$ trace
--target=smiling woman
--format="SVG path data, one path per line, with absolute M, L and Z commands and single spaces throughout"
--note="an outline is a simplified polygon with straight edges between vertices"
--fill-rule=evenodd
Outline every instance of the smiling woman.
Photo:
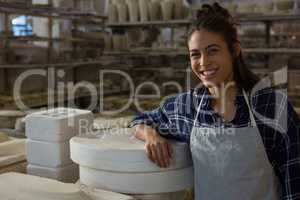
M 236 24 L 229 12 L 215 2 L 213 5 L 203 5 L 189 33 L 187 42 L 192 70 L 202 83 L 201 87 L 194 88 L 188 91 L 169 98 L 158 108 L 149 112 L 142 113 L 133 120 L 130 126 L 136 126 L 136 137 L 145 141 L 145 147 L 148 158 L 161 167 L 169 167 L 173 157 L 169 139 L 175 139 L 189 143 L 193 161 L 195 174 L 194 178 L 195 200 L 201 200 L 205 199 L 214 200 L 224 199 L 229 200 L 295 200 L 300 198 L 300 134 L 299 127 L 300 121 L 285 94 L 274 88 L 262 87 L 262 82 L 247 68 L 242 55 L 242 50 L 238 38 Z
M 228 11 L 216 4 L 214 6 L 204 5 L 202 10 L 199 10 L 197 14 L 197 19 L 193 24 L 188 36 L 188 46 L 190 54 L 192 68 L 196 75 L 202 80 L 205 85 L 206 79 L 210 79 L 214 77 L 215 81 L 209 82 L 214 85 L 223 82 L 235 81 L 239 85 L 247 91 L 251 90 L 254 85 L 258 82 L 259 78 L 247 68 L 244 61 L 236 28 L 237 24 Z M 203 77 L 200 76 L 199 71 L 202 70 Z M 202 47 L 198 46 L 202 43 Z M 199 66 L 203 66 L 200 69 Z M 212 69 L 214 71 L 208 71 Z M 212 77 L 211 75 L 217 75 Z M 218 71 L 218 73 L 213 73 Z M 205 72 L 207 76 L 204 75 Z
M 226 83 L 233 80 L 233 74 L 232 57 L 225 42 L 222 37 L 217 34 L 204 30 L 194 31 L 189 41 L 189 48 L 191 64 L 193 72 L 195 73 L 205 86 L 218 86 L 222 83 Z

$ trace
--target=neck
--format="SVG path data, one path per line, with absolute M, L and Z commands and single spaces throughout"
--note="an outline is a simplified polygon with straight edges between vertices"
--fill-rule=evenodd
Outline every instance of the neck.
M 236 85 L 235 82 L 229 82 L 224 85 L 225 84 L 221 84 L 221 85 L 216 87 L 212 87 L 208 88 L 211 95 L 212 95 L 214 104 L 220 104 L 225 102 L 226 103 L 233 102 L 236 96 L 238 90 Z

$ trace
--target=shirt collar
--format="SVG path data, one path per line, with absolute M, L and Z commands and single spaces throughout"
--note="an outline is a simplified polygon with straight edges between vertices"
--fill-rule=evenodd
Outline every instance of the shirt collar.
M 200 106 L 201 108 L 202 109 L 207 109 L 211 106 L 210 105 L 211 100 L 209 91 L 207 87 L 201 86 L 203 87 L 197 88 L 195 90 L 193 95 L 197 103 L 197 106 L 198 108 L 202 98 L 202 102 Z M 237 94 L 235 100 L 235 105 L 238 107 L 242 105 L 245 101 L 243 94 L 243 90 L 240 88 L 238 88 Z
M 210 94 L 208 88 L 207 88 L 203 86 L 199 88 L 197 88 L 195 89 L 194 94 L 195 95 L 193 95 L 197 103 L 197 106 L 198 108 L 201 101 L 201 105 L 200 104 L 201 109 L 206 108 L 209 106 L 210 100 Z M 202 98 L 202 103 L 201 100 Z

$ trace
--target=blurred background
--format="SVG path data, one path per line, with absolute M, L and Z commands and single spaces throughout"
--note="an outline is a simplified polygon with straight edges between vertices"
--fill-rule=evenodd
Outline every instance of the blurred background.
M 213 1 L 189 0 L 0 0 L 0 109 L 20 109 L 13 97 L 13 93 L 16 82 L 24 72 L 29 72 L 23 79 L 20 89 L 20 99 L 26 105 L 26 109 L 44 107 L 50 105 L 67 105 L 71 101 L 79 108 L 89 108 L 93 97 L 99 99 L 102 94 L 104 101 L 91 109 L 101 115 L 99 106 L 109 110 L 121 108 L 128 102 L 129 97 L 132 92 L 131 82 L 134 86 L 134 91 L 147 95 L 160 93 L 159 97 L 149 97 L 141 98 L 138 106 L 132 102 L 129 107 L 117 114 L 121 115 L 125 113 L 135 114 L 141 109 L 148 110 L 157 106 L 165 96 L 187 90 L 200 82 L 189 71 L 190 65 L 186 47 L 186 35 L 195 12 L 203 3 L 212 3 Z M 267 76 L 274 77 L 274 72 L 283 68 L 287 69 L 286 75 L 278 75 L 288 90 L 288 94 L 293 105 L 299 110 L 300 106 L 300 76 L 299 72 L 300 62 L 300 1 L 296 0 L 238 0 L 217 1 L 229 10 L 239 21 L 239 32 L 245 57 L 249 68 L 262 77 Z M 105 73 L 101 80 L 100 73 Z M 49 97 L 49 91 L 53 96 Z
M 95 119 L 93 125 L 96 131 L 103 126 L 105 131 L 115 128 L 127 128 L 129 123 L 137 113 L 154 109 L 168 96 L 189 90 L 200 83 L 191 71 L 186 39 L 188 31 L 196 11 L 205 3 L 211 3 L 215 1 L 189 0 L 0 0 L 0 144 L 0 174 L 12 171 L 26 173 L 27 157 L 33 156 L 48 158 L 37 150 L 26 156 L 25 139 L 11 142 L 12 138 L 26 138 L 25 129 L 25 115 L 36 109 L 58 107 L 78 108 L 92 111 Z M 271 85 L 286 90 L 290 101 L 300 116 L 300 0 L 223 0 L 218 2 L 229 10 L 239 23 L 238 30 L 245 59 L 249 68 L 260 77 L 265 77 Z M 29 173 L 59 180 L 66 181 L 64 173 L 71 170 L 37 168 L 29 170 Z M 193 195 L 190 189 L 184 199 L 191 200 Z M 146 197 L 146 199 L 158 199 L 156 195 Z M 175 192 L 176 197 L 171 200 L 182 198 Z M 33 126 L 39 126 L 38 122 L 32 122 Z M 74 177 L 78 178 L 78 168 Z M 69 151 L 60 154 L 68 155 Z

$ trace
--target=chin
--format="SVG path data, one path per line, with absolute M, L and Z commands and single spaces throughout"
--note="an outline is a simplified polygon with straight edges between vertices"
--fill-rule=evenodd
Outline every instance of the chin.
M 214 87 L 219 86 L 223 83 L 222 82 L 214 80 L 201 80 L 201 81 L 205 87 L 210 88 Z

